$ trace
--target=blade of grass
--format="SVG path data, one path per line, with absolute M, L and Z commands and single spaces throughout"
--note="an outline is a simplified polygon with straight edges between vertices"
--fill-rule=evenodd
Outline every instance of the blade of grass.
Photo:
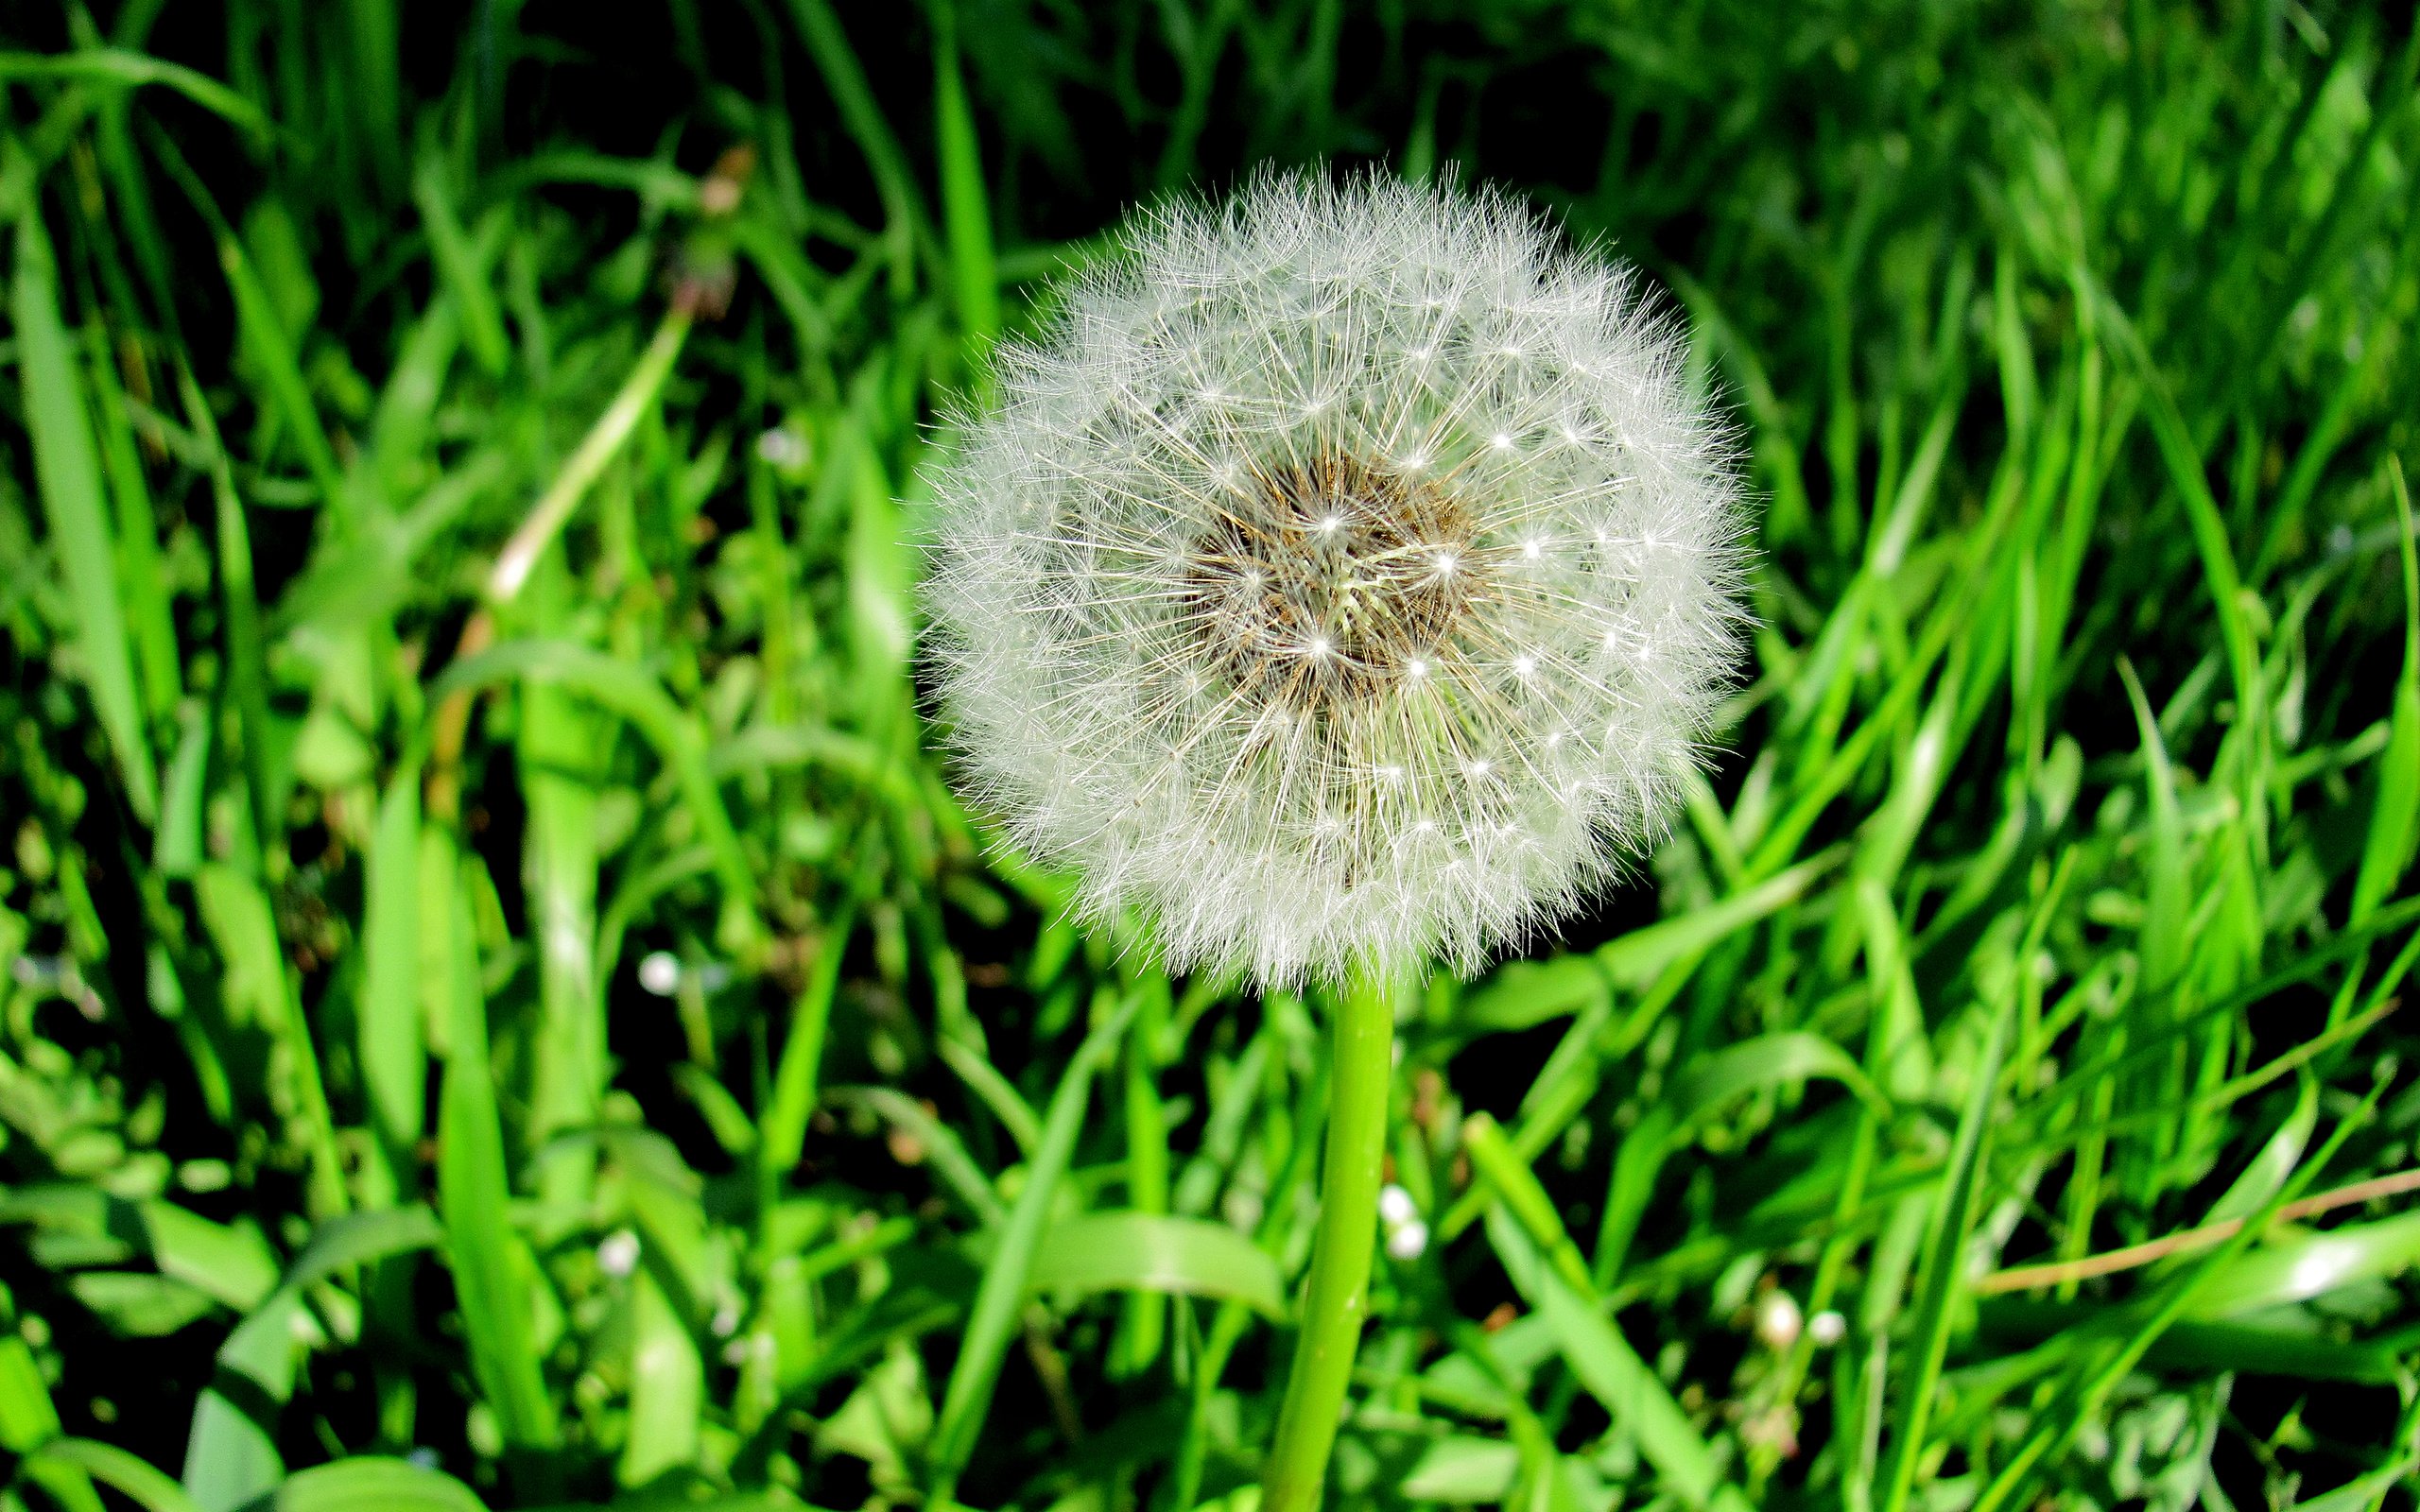
M 1949 1162 L 1934 1202 L 1913 1335 L 1913 1369 L 1909 1371 L 1900 1417 L 1881 1486 L 1883 1512 L 1900 1512 L 1910 1503 L 1946 1352 L 1955 1299 L 1963 1287 L 1966 1253 L 1987 1164 L 1992 1106 L 1997 1093 L 2000 1068 L 2010 1044 L 2016 1014 L 2014 993 L 2006 1002 L 1994 1006 L 1984 1050 L 1971 1075 L 1968 1096 L 1955 1133 Z
M 514 600 L 544 550 L 558 536 L 573 511 L 610 460 L 623 449 L 636 424 L 658 398 L 695 320 L 694 310 L 678 301 L 666 312 L 649 344 L 618 390 L 496 558 L 486 583 L 487 597 L 497 604 Z
M 769 1215 L 784 1183 L 802 1159 L 807 1126 L 818 1099 L 821 1064 L 840 969 L 854 927 L 854 906 L 844 906 L 820 936 L 807 975 L 793 1002 L 789 1028 L 776 1070 L 770 1099 L 760 1120 L 758 1140 L 760 1211 Z
M 313 1218 L 336 1217 L 349 1206 L 344 1172 L 318 1053 L 293 969 L 282 945 L 270 894 L 255 875 L 232 863 L 205 863 L 194 878 L 196 902 L 222 962 L 222 998 L 234 1022 L 266 1035 L 279 1048 L 278 1063 L 259 1068 L 263 1096 L 296 1123 L 309 1165 L 308 1208 Z
M 487 1015 L 470 906 L 459 873 L 469 865 L 446 832 L 431 827 L 423 833 L 421 927 L 442 943 L 437 958 L 449 968 L 441 988 L 451 1009 L 439 1106 L 438 1205 L 474 1373 L 505 1441 L 533 1469 L 540 1462 L 533 1452 L 551 1450 L 559 1440 L 558 1419 L 546 1389 L 531 1329 L 530 1305 L 511 1252 L 522 1241 L 509 1220 L 510 1180 L 505 1162 L 498 1086 L 489 1057 Z
M 596 979 L 598 778 L 614 731 L 570 690 L 540 679 L 521 686 L 516 765 L 527 807 L 523 851 L 525 891 L 538 950 L 539 998 L 527 1138 L 534 1149 L 561 1134 L 593 1125 L 610 1076 L 606 1026 Z M 571 628 L 572 589 L 559 551 L 543 558 L 525 605 L 537 633 L 560 633 Z M 586 1205 L 593 1160 L 579 1154 L 546 1161 L 540 1176 L 540 1204 L 568 1225 Z
M 2390 457 L 2389 464 L 2397 509 L 2397 533 L 2405 610 L 2404 657 L 2394 694 L 2387 749 L 2378 757 L 2376 798 L 2348 910 L 2347 922 L 2358 925 L 2368 919 L 2393 893 L 2411 862 L 2416 833 L 2420 833 L 2420 559 L 2415 559 L 2414 521 L 2408 487 L 2399 457 Z
M 37 482 L 51 543 L 65 576 L 78 624 L 78 644 L 88 687 L 136 817 L 147 826 L 157 818 L 160 786 L 136 689 L 133 660 L 119 590 L 114 547 L 95 447 L 71 343 L 59 308 L 56 269 L 35 197 L 29 195 L 18 219 L 12 310 L 26 421 L 32 440 Z
M 339 521 L 352 517 L 354 500 L 344 488 L 335 453 L 274 299 L 217 203 L 165 131 L 153 127 L 147 135 L 153 153 L 212 230 L 221 270 L 236 308 L 238 337 L 261 373 L 279 414 L 292 433 L 302 460 L 330 513 Z
M 1590 1394 L 1636 1442 L 1640 1455 L 1655 1468 L 1661 1483 L 1685 1504 L 1714 1508 L 1716 1512 L 1748 1512 L 1747 1499 L 1724 1478 L 1713 1452 L 1660 1380 L 1588 1297 L 1575 1285 L 1567 1263 L 1559 1265 L 1544 1254 L 1507 1201 L 1490 1206 L 1483 1228 L 1516 1290 L 1546 1318 L 1556 1349 Z M 1566 1236 L 1555 1249 L 1578 1258 Z
M 1166 1025 L 1170 1006 L 1167 979 L 1154 972 L 1138 990 L 1146 1001 L 1125 1052 L 1124 1098 L 1127 1191 L 1130 1205 L 1139 1215 L 1166 1215 L 1170 1202 L 1170 1162 L 1166 1108 L 1158 1088 L 1155 1045 Z M 1147 1372 L 1161 1353 L 1167 1314 L 1162 1299 L 1154 1295 L 1131 1295 L 1123 1302 L 1118 1332 L 1111 1350 L 1111 1370 L 1120 1378 L 1131 1378 Z
M 1130 1210 L 1091 1212 L 1046 1228 L 1038 1246 L 1028 1275 L 1029 1291 L 1073 1297 L 1102 1292 L 1204 1297 L 1238 1302 L 1271 1319 L 1282 1317 L 1286 1306 L 1283 1279 L 1274 1261 L 1246 1236 L 1222 1224 Z
M 441 161 L 433 154 L 424 159 L 413 178 L 412 193 L 430 244 L 432 258 L 458 312 L 463 339 L 475 359 L 490 376 L 502 376 L 510 365 L 510 350 L 503 320 L 480 257 L 455 211 Z
M 159 549 L 159 527 L 124 395 L 109 357 L 105 330 L 96 322 L 88 328 L 89 367 L 97 398 L 101 456 L 114 507 L 115 541 L 130 634 L 141 674 L 146 712 L 155 730 L 173 719 L 183 691 L 168 576 Z
M 0 51 L 0 80 L 52 78 L 85 80 L 129 89 L 156 83 L 175 90 L 198 105 L 245 130 L 258 141 L 265 142 L 275 132 L 270 121 L 251 103 L 217 80 L 187 67 L 140 52 L 102 46 L 52 55 Z
M 1073 1156 L 1095 1075 L 1114 1055 L 1141 1000 L 1132 995 L 1103 1017 L 1071 1059 L 1046 1112 L 1042 1145 L 1026 1169 L 1026 1185 L 1000 1231 L 998 1247 L 986 1264 L 929 1444 L 927 1502 L 939 1508 L 954 1505 L 957 1484 L 969 1460 L 1024 1305 L 1034 1261 L 1057 1191 Z
M 932 11 L 937 33 L 934 48 L 936 131 L 939 146 L 942 215 L 950 257 L 952 284 L 961 326 L 974 352 L 988 350 L 1000 326 L 998 281 L 983 163 L 973 114 L 969 109 L 959 66 L 955 7 L 951 0 L 940 0 Z
M 2035 1426 L 1976 1500 L 1973 1512 L 1997 1512 L 2014 1500 L 2038 1464 L 2062 1445 L 2073 1439 L 2172 1324 L 2181 1321 L 2213 1279 L 2220 1277 L 2269 1229 L 2277 1212 L 2302 1195 L 2320 1172 L 2327 1168 L 2356 1129 L 2366 1125 L 2393 1083 L 2391 1075 L 2378 1075 L 2367 1096 L 2341 1121 L 2326 1143 L 2239 1229 L 2163 1289 L 2150 1304 L 2128 1318 L 2129 1330 L 2114 1349 L 2104 1350 L 2059 1399 L 2035 1414 Z
M 485 1512 L 484 1503 L 462 1483 L 438 1469 L 409 1461 L 379 1456 L 363 1456 L 310 1468 L 295 1474 L 280 1486 L 271 1512 Z
M 253 573 L 250 526 L 207 402 L 188 367 L 179 362 L 179 385 L 187 419 L 206 447 L 212 493 L 227 689 L 234 705 L 251 826 L 250 840 L 268 877 L 273 882 L 284 876 L 289 861 L 283 842 L 284 786 L 278 775 L 268 702 L 265 647 Z
M 422 835 L 417 763 L 397 768 L 379 809 L 372 843 L 365 864 L 364 974 L 357 1014 L 358 1056 L 374 1140 L 372 1160 L 365 1169 L 378 1172 L 378 1206 L 391 1203 L 406 1190 L 424 1126 L 427 1056 L 416 983 L 421 954 L 420 880 Z
M 643 1266 L 633 1275 L 630 1352 L 631 1389 L 630 1394 L 631 1428 L 615 1470 L 617 1482 L 625 1486 L 642 1487 L 698 1461 L 703 1411 L 703 1368 L 696 1342 L 650 1267 Z
M 519 679 L 563 687 L 629 720 L 650 744 L 677 780 L 682 797 L 712 854 L 723 895 L 717 942 L 745 958 L 763 941 L 763 925 L 752 908 L 756 891 L 753 875 L 708 765 L 707 739 L 695 713 L 679 706 L 649 673 L 584 645 L 562 641 L 528 640 L 490 647 L 452 665 L 429 689 L 430 697 L 443 707 L 454 696 L 497 681 Z
M 866 160 L 885 211 L 892 291 L 903 298 L 913 290 L 916 242 L 925 219 L 907 159 L 878 104 L 865 72 L 827 0 L 788 0 L 788 10 L 804 44 L 821 73 L 849 133 Z
M 51 1440 L 26 1457 L 26 1469 L 54 1465 L 74 1469 L 116 1490 L 149 1512 L 204 1512 L 201 1508 L 175 1481 L 131 1452 L 114 1446 L 86 1438 L 63 1437 Z

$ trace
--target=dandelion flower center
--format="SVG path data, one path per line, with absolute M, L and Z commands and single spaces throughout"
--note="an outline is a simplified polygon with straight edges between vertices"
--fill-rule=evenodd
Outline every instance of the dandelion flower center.
M 1192 633 L 1186 649 L 1241 699 L 1320 717 L 1372 697 L 1404 676 L 1426 676 L 1430 647 L 1452 641 L 1474 597 L 1486 590 L 1484 574 L 1453 569 L 1473 552 L 1478 520 L 1468 507 L 1446 490 L 1343 452 L 1255 472 L 1253 485 L 1198 541 L 1191 555 L 1186 627 Z

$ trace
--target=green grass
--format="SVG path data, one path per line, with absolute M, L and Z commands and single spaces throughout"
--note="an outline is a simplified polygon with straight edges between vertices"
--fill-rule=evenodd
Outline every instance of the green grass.
M 2397 7 L 2057 4 L 1824 6 L 986 0 L 915 9 L 763 0 L 590 22 L 581 7 L 133 3 L 12 13 L 0 43 L 8 331 L 0 343 L 0 1509 L 891 1505 L 1155 1512 L 1247 1506 L 1286 1380 L 1316 1199 L 1329 1005 L 1160 975 L 1140 938 L 1081 937 L 1061 919 L 1064 882 L 997 851 L 927 754 L 913 648 L 921 484 L 991 346 L 1134 199 L 1312 156 L 1507 183 L 1648 266 L 1693 322 L 1694 374 L 1734 415 L 1764 511 L 1753 662 L 1710 775 L 1635 878 L 1534 958 L 1410 994 L 1392 1094 L 1391 1169 L 1431 1229 L 1416 1256 L 1380 1259 L 1328 1500 L 1349 1507 L 2411 1508 L 2420 1457 L 2420 1105 L 2402 996 L 2420 943 L 2420 592 L 2406 483 L 2420 382 L 2420 42 Z

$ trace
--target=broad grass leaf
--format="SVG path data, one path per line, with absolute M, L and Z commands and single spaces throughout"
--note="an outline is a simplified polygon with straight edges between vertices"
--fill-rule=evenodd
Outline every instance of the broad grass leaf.
M 1205 1297 L 1241 1302 L 1274 1319 L 1287 1312 L 1283 1280 L 1275 1261 L 1242 1232 L 1220 1223 L 1137 1211 L 1096 1211 L 1048 1228 L 1035 1250 L 1028 1282 L 1033 1290 L 1072 1297 L 1103 1292 L 1134 1290 Z
M 483 1502 L 459 1481 L 442 1471 L 390 1457 L 360 1456 L 300 1470 L 269 1493 L 246 1505 L 242 1512 L 486 1512 Z
M 2314 1299 L 2359 1284 L 2392 1279 L 2420 1263 L 2420 1213 L 2408 1213 L 2377 1222 L 2346 1225 L 2322 1232 L 2291 1232 L 2235 1260 L 2206 1282 L 2190 1310 L 2193 1316 L 2210 1318 L 2237 1317 L 2269 1308 Z

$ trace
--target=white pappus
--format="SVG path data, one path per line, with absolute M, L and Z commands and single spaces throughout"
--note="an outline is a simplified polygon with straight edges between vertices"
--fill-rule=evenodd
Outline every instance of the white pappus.
M 962 449 L 933 476 L 937 517 L 925 601 L 947 734 L 972 792 L 1038 860 L 1073 868 L 1083 915 L 1142 914 L 1171 969 L 1233 968 L 1275 986 L 1437 958 L 1463 971 L 1573 905 L 1658 833 L 1737 662 L 1744 522 L 1729 438 L 1683 388 L 1681 334 L 1624 266 L 1564 247 L 1555 230 L 1500 195 L 1364 177 L 1265 176 L 1217 207 L 1180 201 L 1134 216 L 1110 255 L 1063 286 L 1053 319 L 997 356 L 995 407 L 965 418 Z

